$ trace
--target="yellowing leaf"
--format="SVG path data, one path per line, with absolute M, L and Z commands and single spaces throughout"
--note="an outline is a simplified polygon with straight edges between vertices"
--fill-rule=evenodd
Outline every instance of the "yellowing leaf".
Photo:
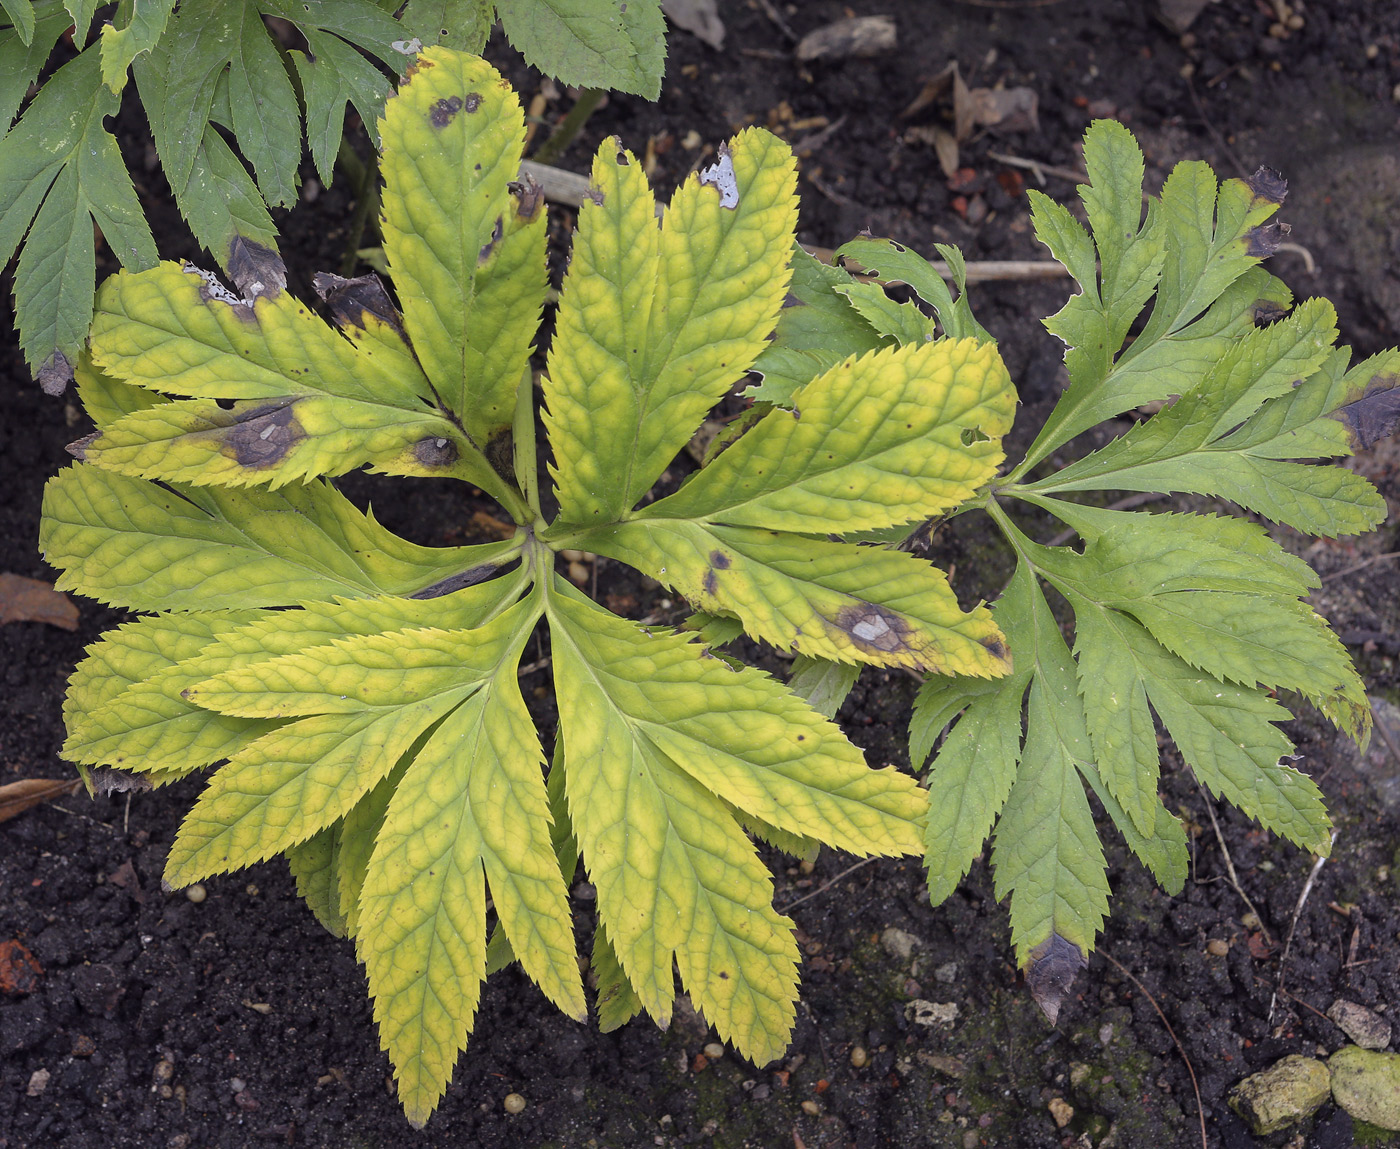
M 675 194 L 658 229 L 653 198 L 638 164 L 615 140 L 605 142 L 592 166 L 592 196 L 582 209 L 549 360 L 545 392 L 562 519 L 578 523 L 608 522 L 630 510 L 684 445 L 707 412 L 755 361 L 776 321 L 790 275 L 787 265 L 796 220 L 795 171 L 788 147 L 767 132 L 750 128 L 731 141 L 714 167 L 688 180 Z
M 440 725 L 407 770 L 390 804 L 365 878 L 357 938 L 368 972 L 382 1042 L 395 1066 L 400 1097 L 410 1121 L 420 1127 L 437 1104 L 469 1031 L 486 965 L 484 870 L 498 914 L 524 968 L 563 1010 L 581 1021 L 585 1010 L 563 880 L 550 842 L 540 749 L 516 683 L 514 661 L 529 632 L 525 630 L 492 680 Z
M 481 448 L 511 425 L 516 390 L 527 363 L 546 290 L 542 193 L 516 182 L 526 129 L 520 104 L 498 72 L 483 60 L 431 46 L 420 53 L 397 96 L 387 103 L 379 131 L 394 144 L 384 155 L 384 247 L 404 311 L 404 323 L 425 373 L 448 407 L 459 414 L 476 446 Z
M 626 562 L 674 588 L 700 609 L 736 614 L 751 635 L 803 654 L 838 661 L 929 669 L 937 673 L 1000 676 L 1011 667 L 1003 639 L 984 606 L 964 613 L 941 571 L 905 553 L 740 527 L 708 526 L 701 522 L 650 517 L 594 530 L 580 537 L 580 544 Z
M 823 534 L 889 526 L 935 516 L 965 500 L 993 475 L 1003 456 L 999 439 L 1010 429 L 1016 396 L 995 347 L 969 339 L 887 349 L 844 362 L 795 391 L 791 411 L 774 409 L 676 493 L 638 512 L 641 518 L 698 518 L 714 522 Z
M 570 813 L 591 878 L 598 887 L 600 916 L 626 977 L 649 1013 L 663 1023 L 671 1013 L 673 958 L 693 999 L 724 1037 L 761 1064 L 786 1048 L 796 992 L 795 951 L 788 922 L 771 910 L 771 882 L 725 804 L 747 811 L 781 829 L 865 852 L 918 851 L 923 796 L 909 779 L 892 771 L 870 771 L 834 727 L 772 681 L 752 670 L 734 670 L 681 635 L 646 635 L 561 588 L 549 601 Z

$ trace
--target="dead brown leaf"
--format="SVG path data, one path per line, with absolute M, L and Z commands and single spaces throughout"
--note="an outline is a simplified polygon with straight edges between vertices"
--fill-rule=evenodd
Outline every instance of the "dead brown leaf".
M 1038 100 L 1035 91 L 1027 87 L 1007 88 L 976 88 L 967 92 L 970 119 L 978 126 L 994 128 L 1001 132 L 1038 130 Z
M 75 778 L 66 780 L 44 779 L 25 779 L 0 786 L 0 822 L 4 822 L 45 801 L 74 794 L 81 786 L 81 780 Z
M 805 36 L 796 46 L 794 53 L 799 62 L 806 63 L 819 59 L 837 59 L 853 57 L 868 58 L 893 50 L 897 42 L 897 31 L 894 19 L 886 14 L 848 18 L 819 28 Z
M 55 591 L 50 583 L 6 572 L 0 575 L 0 624 L 18 621 L 35 621 L 48 623 L 70 631 L 78 629 L 78 610 L 65 594 Z

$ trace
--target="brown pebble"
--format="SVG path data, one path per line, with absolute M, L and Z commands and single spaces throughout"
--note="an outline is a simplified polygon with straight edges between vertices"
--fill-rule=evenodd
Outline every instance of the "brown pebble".
M 724 1053 L 724 1047 L 715 1041 L 704 1045 L 702 1052 L 707 1059 L 711 1061 L 716 1061 L 723 1057 Z
M 201 903 L 206 900 L 207 894 L 205 887 L 201 884 L 196 883 L 186 889 L 185 895 L 190 902 L 197 904 Z
M 869 1055 L 866 1049 L 862 1046 L 857 1045 L 852 1048 L 850 1055 L 850 1061 L 853 1067 L 858 1068 L 864 1068 L 869 1062 Z
M 506 1112 L 513 1115 L 521 1113 L 526 1108 L 526 1099 L 518 1093 L 513 1092 L 505 1096 L 503 1102 L 503 1106 Z
M 820 1105 L 816 1101 L 810 1100 L 804 1100 L 801 1104 L 802 1111 L 810 1116 L 814 1117 L 820 1115 L 821 1109 Z
M 1213 956 L 1219 957 L 1223 957 L 1228 954 L 1230 947 L 1227 941 L 1220 939 L 1212 939 L 1207 942 L 1206 948 L 1207 952 Z
M 73 1057 L 86 1058 L 92 1056 L 96 1051 L 96 1045 L 93 1039 L 85 1035 L 78 1035 L 73 1042 L 71 1052 Z

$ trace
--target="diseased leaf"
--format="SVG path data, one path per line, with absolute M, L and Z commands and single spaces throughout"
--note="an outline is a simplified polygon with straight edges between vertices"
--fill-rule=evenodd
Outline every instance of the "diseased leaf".
M 936 245 L 937 251 L 949 265 L 954 275 L 958 293 L 956 300 L 945 282 L 926 260 L 891 240 L 863 238 L 849 241 L 835 252 L 836 260 L 853 259 L 866 271 L 889 283 L 905 283 L 932 309 L 943 328 L 944 334 L 953 339 L 971 338 L 986 343 L 994 342 L 989 334 L 973 317 L 966 293 L 965 268 L 961 253 L 948 245 Z
M 307 599 L 387 593 L 425 593 L 484 565 L 489 569 L 509 561 L 517 547 L 514 541 L 440 550 L 418 547 L 392 535 L 330 488 L 320 483 L 274 492 L 212 488 L 175 490 L 81 465 L 63 472 L 46 486 L 39 546 L 49 562 L 65 571 L 59 589 L 79 589 L 113 605 L 148 610 L 281 606 Z
M 625 516 L 678 453 L 708 411 L 754 362 L 775 322 L 788 285 L 787 261 L 796 222 L 795 167 L 788 146 L 762 130 L 748 129 L 728 144 L 717 164 L 679 187 L 657 228 L 654 200 L 640 166 L 615 140 L 605 142 L 594 162 L 591 182 L 597 193 L 581 209 L 569 278 L 563 290 L 544 388 L 563 522 L 609 522 Z
M 984 607 L 964 613 L 941 571 L 906 553 L 742 527 L 712 526 L 686 518 L 655 517 L 599 528 L 579 536 L 580 544 L 634 566 L 676 590 L 701 609 L 736 615 L 750 635 L 816 658 L 980 676 L 998 676 L 1010 669 L 1003 640 Z
M 425 45 L 438 44 L 462 52 L 479 54 L 486 45 L 495 17 L 492 0 L 409 0 L 400 19 L 406 29 Z
M 992 476 L 1003 457 L 999 437 L 1009 429 L 1016 399 L 996 349 L 967 341 L 945 342 L 880 351 L 846 362 L 818 377 L 793 394 L 794 411 L 775 409 L 674 494 L 639 511 L 640 519 L 687 518 L 810 533 L 822 533 L 894 525 L 938 514 L 963 501 Z
M 497 71 L 485 62 L 431 47 L 419 55 L 415 70 L 386 109 L 381 131 L 392 134 L 399 146 L 384 159 L 384 247 L 404 310 L 404 322 L 415 352 L 436 392 L 464 422 L 479 449 L 510 428 L 518 388 L 546 294 L 542 197 L 512 194 L 525 134 L 523 112 Z

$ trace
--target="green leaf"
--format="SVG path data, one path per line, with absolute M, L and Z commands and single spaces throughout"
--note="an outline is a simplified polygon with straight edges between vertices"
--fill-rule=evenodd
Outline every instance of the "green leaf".
M 286 68 L 257 8 L 251 4 L 242 5 L 241 27 L 230 52 L 228 78 L 233 129 L 241 150 L 254 168 L 260 190 L 271 206 L 287 206 L 298 201 L 296 169 L 301 159 L 301 129 L 300 108 Z
M 79 589 L 111 604 L 146 610 L 279 606 L 338 595 L 357 597 L 382 593 L 442 593 L 437 584 L 471 585 L 469 580 L 511 560 L 518 546 L 513 540 L 477 547 L 434 549 L 415 546 L 393 536 L 331 488 L 319 483 L 273 492 L 206 489 L 175 492 L 152 483 L 78 465 L 63 472 L 46 486 L 39 543 L 49 562 L 65 571 L 59 584 L 66 589 Z
M 8 131 L 24 98 L 48 61 L 54 45 L 71 25 L 71 20 L 57 0 L 41 0 L 37 8 L 31 7 L 31 0 L 10 0 L 4 6 L 8 13 L 12 3 L 22 19 L 28 14 L 35 18 L 32 33 L 26 36 L 23 23 L 17 23 L 8 33 L 0 32 L 0 138 Z
M 924 258 L 889 239 L 855 239 L 841 246 L 835 253 L 835 259 L 854 259 L 868 272 L 889 283 L 906 283 L 935 313 L 947 337 L 954 339 L 972 338 L 985 343 L 993 343 L 991 335 L 973 318 L 965 287 L 965 266 L 960 253 L 954 248 L 944 245 L 935 245 L 953 272 L 958 293 L 956 301 L 944 280 Z M 918 329 L 910 329 L 909 334 L 916 334 Z
M 382 130 L 388 142 L 384 159 L 384 246 L 404 309 L 406 328 L 427 376 L 481 447 L 510 427 L 516 394 L 545 296 L 544 219 L 538 200 L 513 196 L 509 185 L 516 179 L 525 130 L 520 105 L 496 71 L 483 61 L 430 48 L 420 54 L 417 69 L 386 109 Z
M 715 166 L 681 184 L 657 228 L 654 199 L 639 164 L 614 141 L 605 142 L 592 167 L 593 194 L 581 209 L 569 276 L 563 288 L 545 384 L 546 423 L 555 455 L 554 471 L 564 522 L 586 523 L 615 521 L 633 507 L 684 445 L 708 411 L 754 362 L 776 320 L 788 285 L 787 263 L 796 216 L 794 161 L 786 144 L 760 129 L 748 129 L 729 143 Z
M 128 70 L 136 57 L 155 48 L 163 34 L 174 7 L 175 0 L 129 0 L 129 10 L 127 22 L 120 28 L 110 23 L 104 24 L 100 32 L 100 46 L 103 81 L 114 94 L 120 94 L 126 83 Z
M 36 371 L 57 352 L 71 362 L 77 359 L 91 319 L 95 253 L 92 223 L 97 223 L 123 267 L 143 268 L 155 264 L 156 252 L 114 137 L 103 126 L 104 117 L 117 113 L 117 100 L 101 83 L 98 52 L 89 50 L 62 67 L 45 84 L 13 130 L 0 141 L 0 260 L 7 261 L 28 230 L 16 277 L 16 315 L 27 362 Z
M 1319 790 L 1309 777 L 1281 763 L 1293 750 L 1288 740 L 1275 724 L 1291 717 L 1285 709 L 1258 691 L 1235 686 L 1199 672 L 1161 648 L 1144 630 L 1125 619 L 1116 624 L 1142 670 L 1151 702 L 1195 775 L 1212 793 L 1221 794 L 1267 828 L 1322 856 L 1330 851 L 1330 822 Z
M 998 677 L 1010 668 L 1002 637 L 983 607 L 964 613 L 941 571 L 907 553 L 742 527 L 712 526 L 682 518 L 650 518 L 592 530 L 579 537 L 580 545 L 634 566 L 679 592 L 700 609 L 736 615 L 751 635 L 806 655 L 836 661 L 930 669 L 936 672 Z
M 1077 279 L 1083 291 L 1045 325 L 1068 345 L 1069 391 L 1046 422 L 1016 473 L 1021 475 L 1071 438 L 1106 418 L 1143 403 L 1192 390 L 1206 367 L 1224 350 L 1222 325 L 1244 331 L 1259 308 L 1287 301 L 1287 290 L 1264 273 L 1250 271 L 1277 243 L 1266 223 L 1283 197 L 1264 168 L 1251 181 L 1231 180 L 1220 186 L 1206 164 L 1180 163 L 1166 182 L 1160 204 L 1152 202 L 1139 229 L 1143 157 L 1123 127 L 1100 120 L 1085 137 L 1085 156 L 1092 183 L 1081 191 L 1094 232 L 1093 242 L 1067 211 L 1036 192 L 1030 193 L 1036 234 Z M 1155 287 L 1159 288 L 1147 325 L 1125 352 L 1118 354 L 1128 329 Z M 1095 247 L 1102 266 L 1102 290 L 1094 261 Z
M 20 41 L 26 48 L 33 43 L 36 26 L 36 14 L 31 0 L 0 0 L 0 6 L 17 32 Z
M 298 893 L 306 902 L 319 922 L 336 937 L 347 937 L 345 918 L 339 907 L 337 857 L 339 849 L 339 838 L 342 823 L 338 821 L 287 852 L 289 866 L 295 879 Z
M 844 269 L 829 266 L 808 253 L 800 244 L 794 244 L 791 262 L 792 277 L 772 341 L 759 355 L 750 369 L 763 376 L 762 382 L 745 390 L 744 394 L 756 401 L 790 407 L 794 390 L 851 356 L 879 349 L 883 340 L 838 289 L 857 285 L 857 281 Z
M 843 663 L 798 656 L 794 661 L 787 685 L 789 689 L 825 717 L 833 719 L 854 686 L 861 669 L 860 663 Z
M 1093 761 L 1090 740 L 1077 689 L 1071 657 L 1043 595 L 1028 567 L 1022 564 L 1003 598 L 999 616 L 1018 657 L 1034 667 L 1027 705 L 1026 733 L 1015 780 L 996 827 L 992 860 L 998 901 L 1010 894 L 1011 935 L 1021 965 L 1032 968 L 1066 942 L 1082 957 L 1089 952 L 1108 912 L 1106 864 L 1080 776 L 1079 763 Z
M 405 28 L 426 45 L 437 44 L 470 54 L 480 54 L 488 40 L 495 17 L 492 0 L 409 0 L 400 19 Z
M 599 1030 L 605 1034 L 616 1030 L 642 1012 L 644 1004 L 629 980 L 606 933 L 606 929 L 600 920 L 595 933 L 590 968 L 597 982 L 596 1006 Z
M 220 133 L 211 125 L 205 127 L 192 159 L 189 174 L 183 182 L 170 179 L 177 206 L 199 242 L 226 268 L 234 238 L 238 235 L 275 251 L 277 231 L 256 183 Z M 174 48 L 173 36 L 166 35 L 148 55 L 135 58 L 133 69 L 142 103 L 146 107 L 158 154 L 165 157 L 171 148 L 161 112 L 166 100 L 166 75 Z
M 495 0 L 497 13 L 509 40 L 532 66 L 568 85 L 620 90 L 655 100 L 659 96 L 665 57 L 665 28 L 659 0 L 634 0 L 624 5 L 605 0 Z
M 344 134 L 346 103 L 352 104 L 371 131 L 391 89 L 385 77 L 365 58 L 338 38 L 309 28 L 307 36 L 311 54 L 294 51 L 288 53 L 300 79 L 306 107 L 306 136 L 322 183 L 329 187 L 334 179 L 337 153 Z
M 884 350 L 844 362 L 793 393 L 794 410 L 774 409 L 677 492 L 639 511 L 642 519 L 687 518 L 810 533 L 826 533 L 895 525 L 939 514 L 965 500 L 993 476 L 1003 456 L 1000 438 L 1010 428 L 1016 398 L 996 348 L 964 339 Z
M 99 0 L 64 0 L 64 6 L 72 18 L 74 27 L 73 34 L 73 45 L 81 50 L 86 44 L 93 18 L 100 4 Z
M 600 916 L 628 979 L 649 1012 L 663 1024 L 671 1015 L 673 958 L 698 1008 L 747 1056 L 764 1063 L 785 1049 L 792 1021 L 797 977 L 790 922 L 773 913 L 771 881 L 726 808 L 727 802 L 779 828 L 863 853 L 918 851 L 923 793 L 906 777 L 890 771 L 870 771 L 835 728 L 765 676 L 705 657 L 703 648 L 678 635 L 647 634 L 583 601 L 558 582 L 549 602 L 570 814 L 592 879 L 598 888 Z

